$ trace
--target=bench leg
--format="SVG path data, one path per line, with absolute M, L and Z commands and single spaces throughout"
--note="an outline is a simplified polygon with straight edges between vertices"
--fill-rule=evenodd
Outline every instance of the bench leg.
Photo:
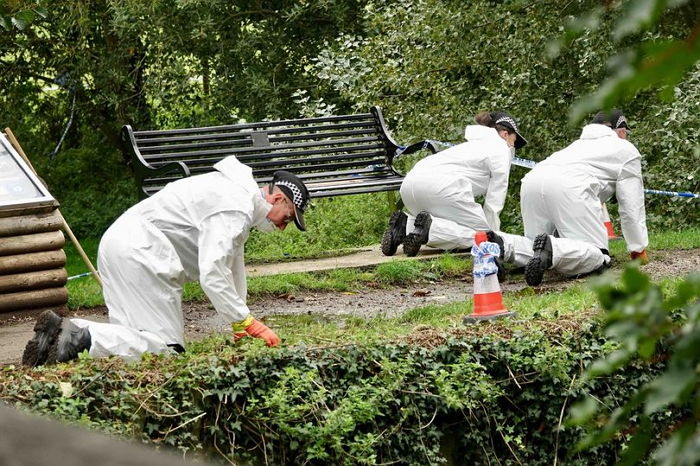
M 389 206 L 390 211 L 402 210 L 404 206 L 402 199 L 398 196 L 396 191 L 387 191 L 387 199 Z

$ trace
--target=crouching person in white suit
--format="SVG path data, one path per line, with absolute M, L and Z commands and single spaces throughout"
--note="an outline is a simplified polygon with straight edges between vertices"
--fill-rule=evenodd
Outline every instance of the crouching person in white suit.
M 281 341 L 272 330 L 251 316 L 246 303 L 247 288 L 244 264 L 244 245 L 252 228 L 264 231 L 282 230 L 293 220 L 299 230 L 305 231 L 303 214 L 308 205 L 309 195 L 306 186 L 293 174 L 283 171 L 275 172 L 271 183 L 260 189 L 252 176 L 252 169 L 231 156 L 217 163 L 213 172 L 172 182 L 156 194 L 127 210 L 104 234 L 98 250 L 98 266 L 103 283 L 103 292 L 111 323 L 97 323 L 85 320 L 62 318 L 52 311 L 46 311 L 38 317 L 33 338 L 26 345 L 23 356 L 23 365 L 34 366 L 70 360 L 86 349 L 92 357 L 119 356 L 128 360 L 139 358 L 143 353 L 182 352 L 185 346 L 183 314 L 181 304 L 183 284 L 198 280 L 217 312 L 232 322 L 235 339 L 248 335 L 263 339 L 268 346 L 276 346 Z
M 423 244 L 444 250 L 467 249 L 472 246 L 475 231 L 499 230 L 500 226 L 500 213 L 504 206 L 508 185 L 511 161 L 516 149 L 523 147 L 527 142 L 519 133 L 515 119 L 505 112 L 482 112 L 475 117 L 476 125 L 467 126 L 465 132 L 466 142 L 422 159 L 408 173 L 402 183 L 400 190 L 401 199 L 410 215 L 398 211 L 393 214 L 382 239 L 382 250 L 385 255 L 393 255 L 402 243 L 406 256 L 416 256 Z M 476 196 L 484 196 L 483 206 L 475 201 Z
M 602 205 L 615 194 L 618 200 L 622 232 L 632 259 L 648 260 L 646 249 L 648 244 L 640 154 L 636 147 L 626 139 L 629 126 L 621 110 L 599 112 L 591 123 L 583 128 L 580 138 L 567 147 L 551 155 L 523 178 L 521 188 L 521 210 L 524 224 L 525 236 L 533 240 L 533 257 L 528 262 L 525 269 L 526 282 L 531 286 L 540 285 L 546 270 L 551 269 L 568 276 L 582 275 L 601 271 L 610 266 L 607 231 L 603 223 Z

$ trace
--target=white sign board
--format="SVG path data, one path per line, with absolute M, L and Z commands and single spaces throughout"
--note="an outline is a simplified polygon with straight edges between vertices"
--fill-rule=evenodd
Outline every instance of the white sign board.
M 4 134 L 0 133 L 0 211 L 7 210 L 13 210 L 51 205 L 55 205 L 55 200 L 24 160 L 16 151 Z

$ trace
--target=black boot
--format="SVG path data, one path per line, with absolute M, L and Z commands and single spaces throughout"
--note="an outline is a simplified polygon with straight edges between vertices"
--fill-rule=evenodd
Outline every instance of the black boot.
M 527 263 L 525 270 L 525 276 L 527 284 L 531 286 L 536 286 L 540 285 L 543 279 L 544 272 L 552 266 L 552 256 L 553 256 L 551 240 L 547 234 L 543 233 L 535 237 L 533 244 L 534 257 Z
M 64 362 L 76 358 L 79 353 L 91 347 L 91 337 L 87 328 L 79 328 L 68 319 L 64 319 L 51 310 L 47 310 L 40 314 L 34 328 L 35 334 L 25 347 L 21 363 L 26 366 L 34 367 L 46 364 L 53 364 L 59 362 Z
M 487 231 L 487 240 L 498 245 L 500 250 L 499 256 L 495 260 L 498 269 L 497 273 L 497 277 L 499 282 L 503 282 L 506 277 L 506 273 L 505 269 L 503 265 L 504 255 L 504 242 L 502 237 L 493 231 Z
M 78 327 L 68 319 L 64 318 L 61 326 L 62 330 L 58 337 L 57 348 L 56 362 L 60 363 L 75 359 L 77 358 L 79 354 L 85 350 L 89 350 L 91 346 L 91 336 L 87 327 Z
M 405 237 L 403 250 L 407 257 L 412 257 L 416 256 L 420 249 L 420 247 L 428 242 L 430 227 L 433 219 L 427 211 L 422 211 L 415 217 L 414 230 Z
M 391 214 L 388 228 L 385 231 L 382 238 L 381 247 L 382 253 L 387 256 L 391 256 L 395 254 L 399 246 L 403 243 L 406 236 L 406 231 L 407 215 L 401 211 L 396 211 Z

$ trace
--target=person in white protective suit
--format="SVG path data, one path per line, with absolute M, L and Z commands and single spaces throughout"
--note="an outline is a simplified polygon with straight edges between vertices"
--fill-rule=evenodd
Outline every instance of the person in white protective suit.
M 509 114 L 502 112 L 482 112 L 475 117 L 476 125 L 468 125 L 465 130 L 465 142 L 420 160 L 407 174 L 400 187 L 400 195 L 408 213 L 397 211 L 393 213 L 382 239 L 382 252 L 386 255 L 393 255 L 401 243 L 406 256 L 416 256 L 423 244 L 444 250 L 467 249 L 472 246 L 475 231 L 499 230 L 500 226 L 500 213 L 503 208 L 507 191 L 511 161 L 516 149 L 523 147 L 527 142 L 519 132 L 516 120 Z M 475 201 L 476 196 L 484 196 L 483 206 Z
M 272 330 L 251 316 L 246 303 L 247 288 L 244 264 L 244 245 L 252 227 L 263 231 L 282 230 L 293 220 L 299 230 L 305 231 L 303 214 L 308 205 L 309 195 L 307 188 L 299 178 L 286 171 L 275 172 L 270 183 L 259 189 L 250 168 L 231 156 L 217 163 L 213 172 L 172 182 L 157 193 L 127 210 L 104 234 L 98 249 L 98 266 L 103 283 L 103 292 L 111 323 L 97 323 L 80 319 L 65 319 L 50 311 L 43 312 L 37 320 L 34 338 L 26 345 L 22 364 L 33 366 L 73 359 L 86 348 L 93 357 L 116 355 L 126 359 L 134 359 L 146 352 L 184 351 L 184 327 L 181 303 L 183 285 L 187 282 L 198 281 L 218 313 L 232 323 L 235 340 L 247 335 L 263 339 L 268 346 L 276 346 L 281 341 Z
M 630 128 L 624 115 L 619 109 L 608 112 L 599 112 L 590 124 L 584 126 L 580 138 L 567 147 L 555 153 L 539 164 L 523 178 L 521 186 L 521 209 L 526 237 L 533 240 L 533 255 L 525 267 L 525 279 L 530 286 L 537 286 L 542 282 L 545 271 L 551 268 L 566 276 L 578 276 L 602 271 L 610 265 L 607 230 L 604 225 L 602 205 L 614 195 L 618 200 L 622 232 L 632 259 L 639 259 L 645 263 L 649 260 L 646 251 L 648 244 L 640 152 L 626 137 Z M 502 235 L 507 249 L 512 237 Z

